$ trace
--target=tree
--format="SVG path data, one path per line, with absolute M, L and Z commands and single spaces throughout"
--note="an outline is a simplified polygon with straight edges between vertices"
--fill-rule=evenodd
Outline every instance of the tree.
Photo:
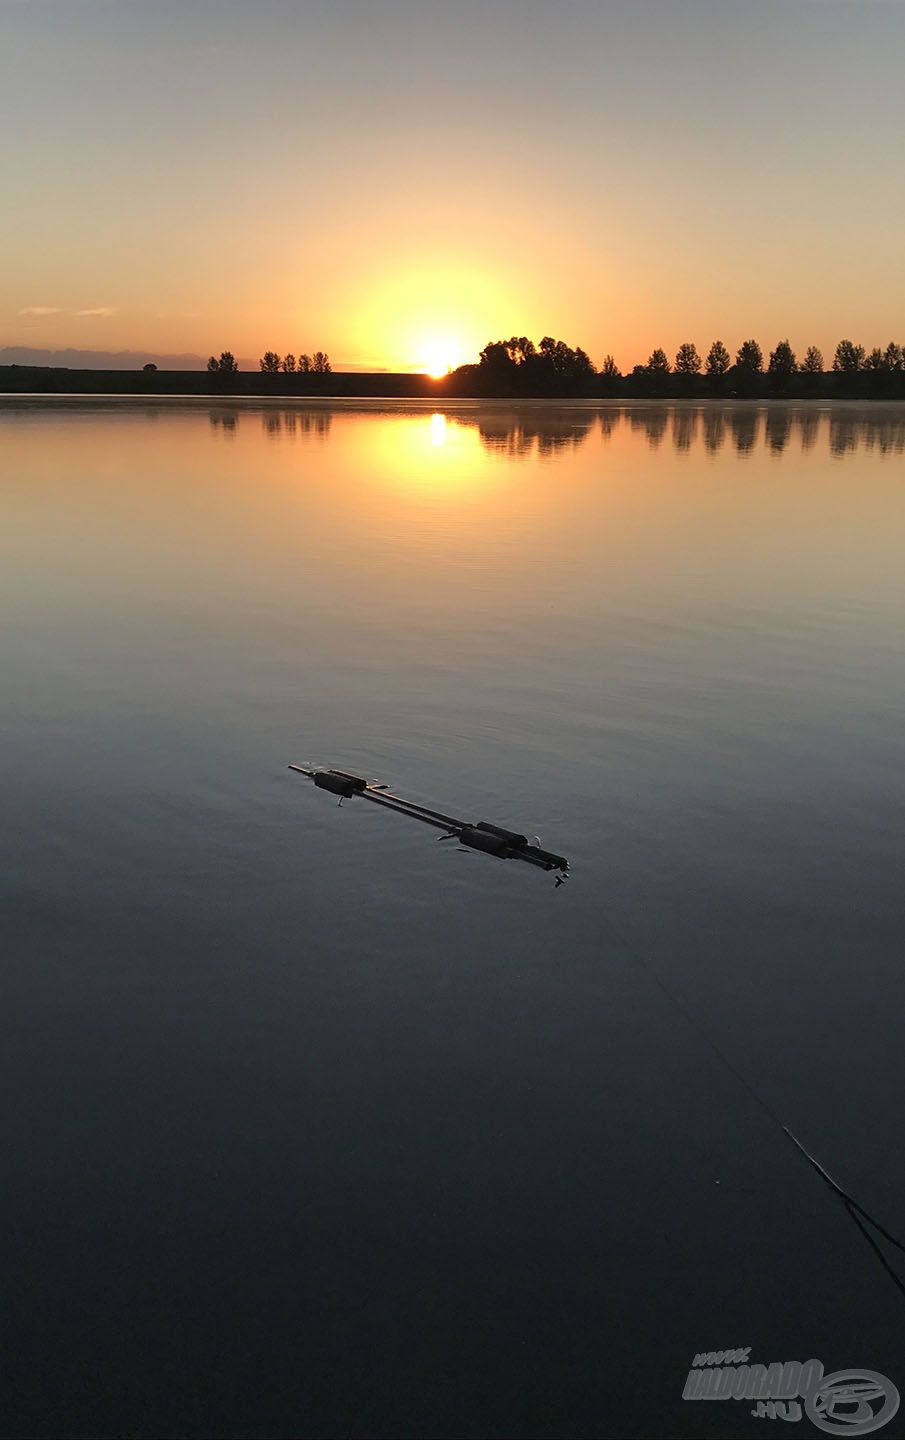
M 684 342 L 680 346 L 676 355 L 675 368 L 677 373 L 688 376 L 695 375 L 700 371 L 702 363 L 701 358 L 694 344 L 690 342 Z
M 537 357 L 537 350 L 532 340 L 524 337 L 513 337 L 507 342 L 500 342 L 505 344 L 510 359 L 515 365 L 530 364 Z
M 787 338 L 779 342 L 770 355 L 768 371 L 776 380 L 787 380 L 797 372 L 797 359 Z
M 884 367 L 887 371 L 894 372 L 898 372 L 905 368 L 905 350 L 894 342 L 890 342 L 887 346 L 884 355 Z
M 206 368 L 208 373 L 218 375 L 222 377 L 229 377 L 235 375 L 238 370 L 238 365 L 232 352 L 221 352 L 219 359 L 212 355 L 208 360 Z
M 297 366 L 298 373 L 310 373 L 312 367 L 311 358 L 306 354 L 301 354 L 298 359 Z
M 296 360 L 294 355 L 290 352 L 285 355 L 282 361 L 282 369 L 284 373 L 294 373 L 296 369 Z
M 158 368 L 156 364 L 152 362 L 148 362 L 143 365 L 142 369 L 143 373 L 147 374 L 156 373 Z
M 719 380 L 725 375 L 731 364 L 731 359 L 728 351 L 722 340 L 715 340 L 709 350 L 706 362 L 706 373 L 712 380 Z
M 621 373 L 612 355 L 606 354 L 599 373 L 604 378 L 608 380 L 616 380 L 621 378 Z
M 742 343 L 736 355 L 736 364 L 739 370 L 752 374 L 761 374 L 763 369 L 763 354 L 760 346 L 756 340 L 751 339 Z
M 554 381 L 562 383 L 575 383 L 594 375 L 594 368 L 587 353 L 580 348 L 573 349 L 564 342 L 545 335 L 540 342 L 538 352 L 545 364 L 546 371 L 551 374 Z
M 483 393 L 534 395 L 588 393 L 596 372 L 588 354 L 579 347 L 574 349 L 564 342 L 547 335 L 536 346 L 529 338 L 524 336 L 490 342 L 481 350 L 479 366 L 475 367 L 478 386 Z
M 805 373 L 811 375 L 822 374 L 824 366 L 823 356 L 818 347 L 812 345 L 807 348 L 806 354 L 801 366 L 801 370 Z
M 668 384 L 670 375 L 670 366 L 668 358 L 662 347 L 656 347 L 649 356 L 646 364 L 643 368 L 643 378 L 641 386 L 641 393 L 663 394 Z
M 325 352 L 316 351 L 312 359 L 312 369 L 315 373 L 324 374 L 331 373 L 332 367 L 328 356 Z
M 836 349 L 833 367 L 834 371 L 844 373 L 856 373 L 863 368 L 865 356 L 864 347 L 846 339 L 839 342 Z
M 271 351 L 267 351 L 259 362 L 261 371 L 269 374 L 278 373 L 281 365 L 280 356 L 275 352 Z
M 884 352 L 878 347 L 874 347 L 867 355 L 864 362 L 864 368 L 870 371 L 879 372 L 886 369 Z

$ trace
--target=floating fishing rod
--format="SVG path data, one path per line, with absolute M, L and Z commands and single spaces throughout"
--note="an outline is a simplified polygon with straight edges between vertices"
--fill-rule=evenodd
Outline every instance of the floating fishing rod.
M 556 887 L 563 883 L 568 873 L 568 862 L 564 857 L 545 850 L 538 844 L 532 844 L 526 836 L 484 821 L 474 822 L 465 821 L 408 800 L 389 791 L 385 786 L 337 769 L 289 764 L 288 768 L 313 780 L 316 787 L 338 796 L 340 806 L 344 799 L 361 798 L 443 831 L 438 840 L 456 839 L 465 850 L 475 850 L 503 859 L 518 859 L 549 872 L 558 871 Z
M 560 886 L 568 875 L 568 860 L 530 843 L 525 836 L 485 822 L 466 822 L 394 794 L 384 785 L 335 769 L 290 764 L 288 768 L 313 780 L 316 787 L 338 796 L 340 806 L 344 799 L 359 797 L 443 831 L 438 840 L 456 838 L 463 847 L 507 859 L 520 859 L 548 871 L 559 871 L 555 884 Z M 627 953 L 643 970 L 703 1040 L 723 1066 L 730 1072 L 769 1119 L 783 1132 L 828 1188 L 838 1198 L 901 1295 L 905 1298 L 905 1283 L 889 1263 L 867 1226 L 873 1227 L 885 1241 L 905 1254 L 905 1244 L 888 1230 L 836 1181 L 784 1123 L 762 1095 L 721 1049 L 707 1030 L 660 975 L 656 969 L 613 923 L 608 921 L 611 932 Z

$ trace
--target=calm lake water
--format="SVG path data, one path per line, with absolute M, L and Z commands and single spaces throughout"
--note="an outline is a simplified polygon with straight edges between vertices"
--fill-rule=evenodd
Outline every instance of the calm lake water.
M 842 1184 L 891 1229 L 905 1229 L 903 965 L 905 786 L 905 408 L 466 406 L 435 414 L 419 408 L 16 402 L 2 405 L 2 1046 L 5 1174 L 0 1211 L 8 1343 L 3 1364 L 3 1434 L 42 1436 L 749 1436 L 764 1430 L 745 1402 L 683 1402 L 684 1379 L 696 1351 L 751 1345 L 753 1360 L 809 1359 L 882 1371 L 905 1392 L 904 1303 L 842 1208 L 709 1044 L 709 1039 Z M 432 831 L 358 802 L 338 806 L 285 766 L 311 759 L 380 778 L 429 805 L 533 832 L 572 861 L 570 881 L 434 843 Z

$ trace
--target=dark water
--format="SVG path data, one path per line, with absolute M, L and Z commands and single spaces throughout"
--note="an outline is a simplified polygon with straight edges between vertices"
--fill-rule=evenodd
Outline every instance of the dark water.
M 467 407 L 438 417 L 420 410 L 30 404 L 2 408 L 2 831 L 5 1356 L 3 1434 L 43 1436 L 748 1436 L 764 1431 L 744 1402 L 683 1402 L 684 1377 L 696 1351 L 751 1345 L 753 1360 L 822 1358 L 827 1371 L 865 1365 L 905 1388 L 904 1303 L 839 1205 L 707 1043 L 707 1035 L 830 1170 L 891 1228 L 905 1229 L 902 921 L 905 806 L 905 409 Z M 356 801 L 341 808 L 284 768 L 309 758 L 378 776 L 430 804 L 534 831 L 573 861 L 570 882 L 434 844 L 432 832 Z M 645 970 L 648 965 L 692 1015 L 687 1021 Z

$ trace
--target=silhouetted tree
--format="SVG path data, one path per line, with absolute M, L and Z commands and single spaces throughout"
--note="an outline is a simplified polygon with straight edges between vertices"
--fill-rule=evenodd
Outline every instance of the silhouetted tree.
M 156 364 L 152 362 L 148 362 L 143 365 L 142 369 L 143 373 L 147 374 L 156 373 L 158 368 Z
M 209 358 L 206 369 L 209 374 L 216 375 L 222 380 L 228 380 L 238 372 L 238 364 L 232 352 L 221 352 L 219 359 L 213 356 Z
M 545 335 L 537 347 L 528 337 L 513 336 L 509 339 L 489 342 L 480 353 L 480 363 L 476 368 L 475 381 L 480 392 L 491 394 L 533 395 L 590 393 L 595 371 L 587 353 L 580 348 L 573 349 L 564 342 Z M 463 380 L 468 367 L 462 367 L 455 373 Z
M 833 371 L 850 374 L 858 372 L 863 368 L 865 357 L 864 347 L 846 339 L 839 342 L 836 349 L 833 367 Z
M 538 353 L 533 341 L 524 337 L 512 337 L 508 342 L 504 342 L 509 358 L 515 365 L 529 364 L 534 360 Z
M 306 374 L 310 372 L 312 368 L 311 358 L 306 354 L 302 354 L 298 357 L 297 368 L 298 372 Z
M 296 360 L 294 355 L 290 352 L 283 357 L 282 364 L 282 369 L 284 373 L 294 373 L 296 369 Z
M 697 374 L 700 370 L 702 363 L 701 358 L 694 344 L 690 342 L 683 342 L 677 352 L 675 362 L 675 369 L 678 374 L 689 376 Z
M 480 352 L 479 367 L 482 388 L 509 390 L 514 383 L 516 364 L 511 355 L 508 344 L 502 341 L 488 343 Z
M 706 373 L 711 379 L 716 381 L 721 380 L 728 370 L 731 363 L 730 355 L 722 340 L 715 340 L 709 350 L 706 362 Z
M 789 341 L 786 339 L 779 342 L 770 355 L 768 373 L 779 379 L 787 380 L 797 372 L 797 360 Z
M 905 349 L 894 342 L 890 342 L 887 346 L 884 352 L 884 368 L 889 372 L 893 373 L 901 371 L 905 368 Z
M 266 351 L 259 362 L 261 371 L 269 374 L 278 373 L 281 365 L 280 357 L 275 351 Z
M 315 373 L 322 374 L 331 373 L 332 367 L 328 356 L 325 352 L 316 351 L 312 359 L 312 369 Z
M 865 356 L 864 367 L 867 371 L 880 372 L 886 370 L 884 352 L 880 347 L 875 347 Z
M 573 349 L 564 342 L 545 335 L 540 342 L 538 349 L 539 355 L 554 378 L 560 384 L 578 384 L 594 375 L 594 367 L 587 353 L 580 347 Z
M 806 354 L 800 370 L 809 375 L 823 374 L 824 363 L 823 356 L 818 347 L 812 345 L 807 348 Z
M 606 354 L 599 372 L 599 383 L 597 387 L 597 393 L 604 395 L 611 395 L 617 392 L 622 378 L 620 370 L 612 354 Z
M 768 367 L 768 373 L 770 380 L 770 386 L 774 393 L 787 391 L 793 376 L 797 373 L 797 359 L 788 339 L 778 342 L 776 348 L 771 352 Z M 773 448 L 783 448 L 774 444 Z
M 662 347 L 656 347 L 651 353 L 643 370 L 643 380 L 639 390 L 641 394 L 648 394 L 661 395 L 665 393 L 669 382 L 670 374 L 670 366 L 668 358 Z
M 763 367 L 763 354 L 760 346 L 756 340 L 751 339 L 742 343 L 736 355 L 736 365 L 739 370 L 753 375 L 762 373 Z

